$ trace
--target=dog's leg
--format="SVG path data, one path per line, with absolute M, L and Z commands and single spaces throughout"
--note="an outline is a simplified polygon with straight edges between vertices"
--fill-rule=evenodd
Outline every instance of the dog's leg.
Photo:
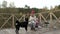
M 26 32 L 27 31 L 27 27 L 25 27 Z
M 16 34 L 19 34 L 19 30 L 16 30 Z
M 16 28 L 16 34 L 19 34 L 19 28 Z

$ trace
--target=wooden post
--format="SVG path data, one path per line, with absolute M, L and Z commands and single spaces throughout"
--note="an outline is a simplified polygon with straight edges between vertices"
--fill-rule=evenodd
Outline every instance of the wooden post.
M 52 21 L 52 13 L 50 13 L 50 24 Z
M 39 14 L 40 18 L 40 24 L 41 22 L 41 14 Z
M 50 13 L 50 23 L 49 27 L 50 25 L 50 30 L 51 30 L 53 26 L 52 19 L 52 13 Z
M 14 14 L 12 14 L 12 28 L 14 28 Z

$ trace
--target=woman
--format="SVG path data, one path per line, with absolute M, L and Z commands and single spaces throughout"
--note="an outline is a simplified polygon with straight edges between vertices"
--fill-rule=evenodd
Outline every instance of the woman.
M 32 11 L 29 19 L 29 23 L 31 27 L 31 30 L 35 30 L 36 20 L 36 16 L 33 14 L 36 12 Z

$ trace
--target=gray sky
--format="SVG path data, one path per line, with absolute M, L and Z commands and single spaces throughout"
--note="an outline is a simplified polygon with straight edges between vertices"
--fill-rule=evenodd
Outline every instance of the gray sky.
M 57 5 L 60 5 L 60 0 L 5 0 L 6 1 L 7 1 L 9 5 L 10 2 L 14 2 L 16 7 L 24 7 L 26 5 L 30 6 L 31 8 L 34 7 L 38 8 L 42 8 L 46 6 L 49 8 L 51 7 L 49 6 L 53 6 L 53 7 Z M 2 1 L 5 1 L 3 0 L 0 0 L 0 4 L 2 4 Z

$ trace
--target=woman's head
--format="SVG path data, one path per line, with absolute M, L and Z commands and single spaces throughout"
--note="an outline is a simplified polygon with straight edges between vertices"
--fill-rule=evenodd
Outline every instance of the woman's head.
M 32 9 L 30 16 L 34 17 L 33 16 L 35 15 L 35 11 L 33 10 Z
M 30 16 L 34 17 L 36 15 L 34 14 L 30 14 Z

